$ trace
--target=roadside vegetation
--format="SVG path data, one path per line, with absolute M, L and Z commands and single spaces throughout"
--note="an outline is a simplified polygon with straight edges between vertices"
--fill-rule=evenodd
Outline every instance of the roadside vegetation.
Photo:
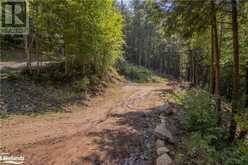
M 107 84 L 107 82 L 113 80 L 113 66 L 120 57 L 122 52 L 123 36 L 122 30 L 123 24 L 122 18 L 120 13 L 114 6 L 113 2 L 109 0 L 93 1 L 75 1 L 39 0 L 29 0 L 29 12 L 30 26 L 29 35 L 5 35 L 0 37 L 1 51 L 1 62 L 13 65 L 20 60 L 13 55 L 17 56 L 27 63 L 13 69 L 3 68 L 1 71 L 1 109 L 0 111 L 1 117 L 5 117 L 9 114 L 25 114 L 42 113 L 52 111 L 63 111 L 63 105 L 80 99 L 89 93 L 94 94 L 98 90 L 102 90 L 101 84 Z
M 140 66 L 128 63 L 129 62 L 122 62 L 118 64 L 118 66 L 117 71 L 122 75 L 128 80 L 140 83 L 159 83 L 164 83 L 167 81 L 165 77 L 165 75 L 163 79 L 162 75 L 160 75 L 149 69 L 142 66 Z
M 64 105 L 78 103 L 84 105 L 90 97 L 101 94 L 109 84 L 127 80 L 132 82 L 141 83 L 166 83 L 167 79 L 161 77 L 152 71 L 144 67 L 130 64 L 126 62 L 125 63 L 119 64 L 117 68 L 117 73 L 115 68 L 111 69 L 103 75 L 99 75 L 87 73 L 83 74 L 75 69 L 71 75 L 64 75 L 64 65 L 60 63 L 56 64 L 50 64 L 40 70 L 39 74 L 37 74 L 35 68 L 30 74 L 29 70 L 24 70 L 20 72 L 13 70 L 8 72 L 1 81 L 1 94 L 4 100 L 3 109 L 0 114 L 0 118 L 5 118 L 11 115 L 36 115 L 43 114 L 47 112 L 64 112 Z
M 243 165 L 247 164 L 248 154 L 247 148 L 248 92 L 248 52 L 247 41 L 248 3 L 245 1 L 229 0 L 231 1 L 200 0 L 176 1 L 178 0 L 166 1 L 144 1 L 134 0 L 131 4 L 132 10 L 124 3 L 120 3 L 119 7 L 125 19 L 125 28 L 124 33 L 126 37 L 125 53 L 125 57 L 134 64 L 140 65 L 160 73 L 172 75 L 176 78 L 190 83 L 189 87 L 196 90 L 189 92 L 187 91 L 182 103 L 185 110 L 185 122 L 186 136 L 184 142 L 186 143 L 188 156 L 185 161 L 182 157 L 181 163 L 196 164 L 235 164 Z M 175 92 L 174 99 L 179 99 Z
M 222 113 L 222 120 L 220 125 L 219 116 L 215 109 L 215 105 L 214 98 L 207 92 L 203 90 L 197 89 L 193 89 L 189 90 L 179 90 L 167 96 L 173 101 L 174 101 L 184 109 L 181 122 L 181 125 L 183 132 L 180 138 L 180 142 L 177 146 L 176 162 L 181 165 L 203 164 L 202 165 L 208 164 L 215 165 L 221 164 L 230 165 L 246 165 L 248 162 L 248 140 L 238 136 L 234 142 L 230 144 L 229 141 L 228 127 L 231 121 L 231 116 L 230 105 L 225 104 L 226 111 Z M 246 117 L 244 117 L 240 121 L 240 115 L 235 116 L 236 122 L 239 123 L 239 127 L 240 131 L 247 131 L 248 114 L 246 113 Z
M 120 81 L 118 74 L 114 72 L 109 71 L 104 77 L 100 76 L 92 75 L 79 75 L 71 77 L 64 77 L 64 74 L 58 71 L 53 70 L 53 72 L 49 71 L 49 72 L 40 73 L 39 75 L 30 75 L 24 72 L 20 73 L 14 72 L 8 74 L 6 78 L 1 80 L 1 87 L 2 107 L 0 115 L 1 118 L 5 118 L 11 115 L 36 115 L 43 114 L 46 112 L 64 112 L 66 105 L 74 104 L 78 104 L 85 105 L 90 97 L 101 94 L 106 86 L 110 83 L 116 82 Z M 54 66 L 50 67 L 54 69 Z

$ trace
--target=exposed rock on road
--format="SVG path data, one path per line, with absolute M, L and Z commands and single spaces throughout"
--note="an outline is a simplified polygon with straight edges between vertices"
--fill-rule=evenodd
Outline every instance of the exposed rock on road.
M 156 165 L 171 165 L 172 164 L 172 160 L 169 156 L 168 154 L 164 153 L 164 154 L 158 157 L 156 161 Z
M 156 126 L 154 133 L 157 137 L 168 142 L 173 144 L 175 143 L 175 139 L 172 134 L 166 127 L 164 123 L 160 123 L 162 124 Z

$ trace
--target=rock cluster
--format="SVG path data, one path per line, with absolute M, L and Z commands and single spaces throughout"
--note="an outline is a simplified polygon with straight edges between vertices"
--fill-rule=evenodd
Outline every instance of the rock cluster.
M 172 165 L 173 161 L 171 157 L 170 156 L 171 151 L 170 150 L 165 144 L 175 144 L 175 139 L 172 134 L 170 130 L 167 127 L 169 126 L 166 126 L 165 118 L 162 116 L 161 117 L 161 123 L 160 123 L 156 126 L 154 130 L 154 134 L 156 137 L 156 155 L 157 153 L 156 165 Z M 166 105 L 159 107 L 159 109 L 160 112 L 165 112 L 162 114 L 169 115 L 170 115 L 174 112 L 171 110 L 169 110 L 169 106 L 167 105 Z M 171 111 L 168 113 L 166 113 L 166 111 Z
M 175 142 L 174 138 L 171 133 L 166 127 L 165 124 L 161 123 L 160 125 L 157 125 L 154 131 L 155 134 L 159 139 L 167 141 L 169 143 L 174 144 Z
M 164 155 L 159 156 L 156 160 L 156 165 L 171 165 L 172 164 L 172 160 L 168 154 L 166 153 L 162 154 Z

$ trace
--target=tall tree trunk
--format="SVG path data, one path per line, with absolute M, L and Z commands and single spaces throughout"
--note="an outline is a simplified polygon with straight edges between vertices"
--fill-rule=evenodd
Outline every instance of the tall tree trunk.
M 237 112 L 239 107 L 240 93 L 240 85 L 239 66 L 239 48 L 238 33 L 238 29 L 237 10 L 237 4 L 236 0 L 233 0 L 231 1 L 232 5 L 232 24 L 233 50 L 233 77 L 232 104 L 232 118 L 230 128 L 230 142 L 233 142 L 235 136 L 237 124 L 235 120 L 234 121 L 234 117 Z
M 246 67 L 245 65 L 246 73 L 246 85 L 245 100 L 245 108 L 247 108 L 248 106 L 248 62 L 246 62 Z M 239 135 L 239 139 L 244 139 L 246 136 L 248 132 L 247 130 L 242 130 Z
M 188 52 L 188 56 L 187 59 L 188 57 L 187 71 L 187 81 L 193 82 L 192 81 L 192 57 L 193 55 L 192 50 L 193 49 L 189 48 Z
M 176 69 L 177 73 L 175 74 L 177 74 L 177 78 L 179 78 L 180 80 L 181 74 L 181 67 L 180 69 L 181 62 L 180 64 L 181 61 L 179 53 L 177 51 L 176 55 L 177 59 L 177 65 Z
M 37 63 L 37 74 L 40 74 L 40 60 L 39 47 L 37 35 L 35 37 L 35 51 Z
M 193 50 L 192 61 L 193 62 L 192 65 L 192 82 L 194 86 L 198 85 L 196 83 L 196 67 L 195 56 L 196 52 L 197 51 Z
M 219 41 L 219 48 L 221 51 L 222 43 L 222 39 L 224 32 L 224 16 L 221 17 L 220 28 Z
M 245 103 L 245 107 L 248 107 L 248 61 L 246 64 L 246 91 L 245 95 L 246 95 Z
M 215 69 L 214 65 L 215 61 L 214 60 L 214 49 L 215 51 L 214 44 L 214 37 L 213 26 L 211 26 L 211 63 L 210 70 L 211 68 L 210 79 L 210 90 L 211 94 L 214 94 L 215 92 L 215 71 L 214 67 Z
M 64 74 L 67 75 L 68 75 L 69 71 L 69 60 L 68 55 L 66 49 L 67 51 L 67 46 L 65 43 L 64 48 L 64 55 L 65 59 L 64 70 Z
M 25 35 L 24 38 L 25 52 L 27 60 L 27 67 L 30 74 L 31 72 L 31 57 L 30 53 L 29 44 L 28 35 Z
M 221 121 L 221 105 L 220 88 L 220 68 L 219 64 L 220 58 L 220 53 L 218 41 L 217 25 L 216 14 L 216 10 L 215 1 L 213 0 L 211 1 L 212 9 L 212 24 L 214 40 L 214 60 L 215 78 L 215 89 L 214 93 L 216 104 L 216 110 L 219 114 L 219 124 Z
M 39 42 L 38 44 L 39 40 L 38 37 L 39 37 L 38 33 L 38 29 L 36 28 L 34 28 L 35 34 L 34 32 L 35 42 L 35 51 L 37 63 L 37 73 L 39 76 L 40 72 L 40 59 L 39 46 Z M 36 17 L 38 17 L 39 7 L 37 4 L 34 9 L 35 17 L 34 15 L 35 19 L 39 19 Z

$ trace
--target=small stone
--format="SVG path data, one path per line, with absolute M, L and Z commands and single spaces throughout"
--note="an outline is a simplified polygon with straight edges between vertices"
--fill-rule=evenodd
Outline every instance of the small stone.
M 165 124 L 166 120 L 165 122 L 166 118 L 164 116 L 160 115 L 161 124 Z
M 159 156 L 165 153 L 168 153 L 170 150 L 166 147 L 161 147 L 157 149 L 157 155 Z
M 175 113 L 173 109 L 169 108 L 163 113 L 168 116 L 175 114 L 173 113 Z
M 159 138 L 163 140 L 165 140 L 170 143 L 174 144 L 175 142 L 175 140 L 171 133 L 166 127 L 164 124 L 159 124 L 161 125 L 157 125 L 155 129 L 154 134 Z
M 144 155 L 140 155 L 140 159 L 144 160 L 144 158 L 145 160 Z
M 169 150 L 169 155 L 173 157 L 176 155 L 175 151 L 171 150 L 170 152 Z
M 163 141 L 159 139 L 156 141 L 156 147 L 158 148 L 166 146 L 165 145 L 164 141 Z
M 157 110 L 159 113 L 163 113 L 167 111 L 169 107 L 169 105 L 167 104 L 166 104 L 159 106 L 157 109 Z
M 156 160 L 156 165 L 171 165 L 172 164 L 172 160 L 168 154 L 166 153 L 162 154 L 164 155 L 159 156 Z
M 151 144 L 150 143 L 146 143 L 145 145 L 147 149 L 150 149 L 151 148 Z

